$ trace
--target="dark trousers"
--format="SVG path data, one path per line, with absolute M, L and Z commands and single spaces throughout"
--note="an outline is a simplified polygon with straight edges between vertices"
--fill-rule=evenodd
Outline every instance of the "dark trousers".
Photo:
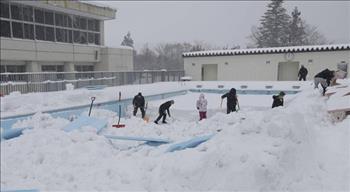
M 159 112 L 159 115 L 157 119 L 156 120 L 157 123 L 162 117 L 164 119 L 161 121 L 165 122 L 166 119 L 166 115 L 167 116 L 165 112 Z
M 205 110 L 204 112 L 199 112 L 200 120 L 205 119 L 207 118 Z
M 306 81 L 306 76 L 299 76 L 299 81 L 304 80 L 302 81 Z
M 232 113 L 230 112 L 235 112 L 236 110 L 235 104 L 234 106 L 227 106 L 227 114 Z
M 139 107 L 140 109 L 140 110 L 142 114 L 142 118 L 144 118 L 145 115 L 145 111 L 143 107 L 141 107 L 135 106 L 134 109 L 133 114 L 135 117 Z

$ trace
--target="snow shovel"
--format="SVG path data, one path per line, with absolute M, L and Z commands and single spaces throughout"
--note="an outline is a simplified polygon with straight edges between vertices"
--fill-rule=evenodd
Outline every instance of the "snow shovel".
M 88 115 L 89 117 L 91 114 L 91 112 L 94 100 L 97 98 L 95 97 L 91 97 L 91 103 Z
M 119 102 L 119 108 L 118 117 L 119 115 L 118 119 L 118 123 L 111 126 L 117 128 L 121 128 L 125 127 L 125 124 L 120 124 L 121 112 L 121 106 Z M 121 98 L 121 92 L 119 92 L 119 97 L 118 101 L 120 102 Z

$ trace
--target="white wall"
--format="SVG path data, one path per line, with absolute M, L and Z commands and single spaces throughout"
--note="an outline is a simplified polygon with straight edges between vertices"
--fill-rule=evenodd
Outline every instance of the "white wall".
M 218 64 L 218 80 L 234 80 L 251 81 L 255 80 L 262 81 L 273 81 L 277 80 L 278 67 L 278 63 L 286 61 L 284 52 L 279 54 L 262 54 L 248 55 L 226 56 L 195 57 L 184 57 L 184 67 L 186 76 L 191 76 L 195 80 L 201 80 L 201 68 L 203 64 Z M 295 52 L 292 61 L 299 62 L 300 65 L 304 65 L 308 69 L 309 73 L 306 79 L 313 79 L 314 75 L 326 68 L 333 70 L 337 70 L 337 64 L 343 61 L 350 63 L 350 50 L 345 51 L 310 52 L 296 53 Z M 313 63 L 308 63 L 309 59 L 313 59 Z M 271 63 L 266 64 L 267 60 Z M 192 63 L 196 64 L 193 67 Z
M 95 64 L 95 71 L 133 71 L 133 50 L 128 48 L 111 48 L 100 46 L 86 45 L 62 43 L 17 39 L 1 38 L 1 63 L 6 65 L 14 63 L 10 61 L 18 61 L 29 63 L 36 63 L 40 65 L 46 64 L 49 65 L 53 64 L 58 65 L 64 65 L 68 63 L 73 63 L 77 65 L 91 64 Z M 40 69 L 40 66 L 36 67 L 31 67 L 27 66 L 28 70 Z M 67 68 L 64 69 L 69 69 L 73 67 Z M 97 57 L 95 56 L 97 51 Z
M 133 50 L 128 48 L 110 48 L 106 47 L 101 49 L 101 62 L 96 65 L 96 70 L 99 71 L 132 71 L 134 70 L 133 63 Z

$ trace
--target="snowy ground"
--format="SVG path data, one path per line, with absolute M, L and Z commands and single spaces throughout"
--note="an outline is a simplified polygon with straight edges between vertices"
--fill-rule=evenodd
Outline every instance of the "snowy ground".
M 108 127 L 99 135 L 95 135 L 93 127 L 67 133 L 61 130 L 69 121 L 64 119 L 54 118 L 47 114 L 38 113 L 30 120 L 19 122 L 14 126 L 33 125 L 34 129 L 25 131 L 23 135 L 15 139 L 1 142 L 1 189 L 39 189 L 45 191 L 63 190 L 78 191 L 144 190 L 151 191 L 190 191 L 207 190 L 216 191 L 220 190 L 229 191 L 279 191 L 283 190 L 298 191 L 349 191 L 350 175 L 349 118 L 340 123 L 332 123 L 326 109 L 326 99 L 307 82 L 303 86 L 304 91 L 294 96 L 287 95 L 284 107 L 271 109 L 272 96 L 256 95 L 239 95 L 240 109 L 239 113 L 225 114 L 225 102 L 220 109 L 220 94 L 205 94 L 209 104 L 208 119 L 198 123 L 198 115 L 194 107 L 199 94 L 193 93 L 172 98 L 175 102 L 170 111 L 172 115 L 167 125 L 159 125 L 144 122 L 139 116 L 122 119 L 122 123 L 126 124 L 126 128 L 117 129 L 110 126 L 118 120 L 115 113 L 100 109 L 93 110 L 92 116 L 108 120 Z M 68 91 L 61 94 L 46 93 L 9 96 L 1 101 L 2 106 L 1 111 L 7 115 L 18 114 L 30 111 L 30 108 L 37 110 L 45 108 L 82 104 L 81 96 L 95 96 L 97 92 L 81 91 Z M 164 138 L 177 142 L 201 135 L 207 135 L 211 133 L 217 134 L 211 139 L 195 148 L 171 153 L 165 153 L 169 145 L 153 147 L 134 141 L 109 141 L 102 134 Z M 139 86 L 125 86 L 125 97 L 134 95 L 139 91 L 144 91 L 145 95 L 155 93 L 185 89 L 196 84 L 186 86 L 176 83 Z M 164 101 L 149 102 L 148 113 L 153 121 L 156 117 L 159 104 Z M 34 97 L 45 98 L 45 102 L 36 106 L 31 102 L 25 103 Z M 98 96 L 106 100 L 115 97 L 101 92 Z M 201 83 L 210 88 L 214 83 Z M 62 98 L 60 102 L 54 103 L 55 98 Z M 69 99 L 72 103 L 60 103 Z M 275 83 L 284 88 L 288 86 Z

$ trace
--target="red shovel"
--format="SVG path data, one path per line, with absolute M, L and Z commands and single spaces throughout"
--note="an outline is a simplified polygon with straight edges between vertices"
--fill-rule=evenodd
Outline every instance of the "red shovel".
M 121 106 L 119 102 L 119 111 L 118 116 L 119 114 L 118 123 L 113 125 L 112 126 L 112 127 L 119 128 L 124 128 L 125 126 L 125 124 L 120 124 L 121 112 Z M 121 98 L 121 92 L 119 92 L 119 97 L 118 101 L 120 102 Z

